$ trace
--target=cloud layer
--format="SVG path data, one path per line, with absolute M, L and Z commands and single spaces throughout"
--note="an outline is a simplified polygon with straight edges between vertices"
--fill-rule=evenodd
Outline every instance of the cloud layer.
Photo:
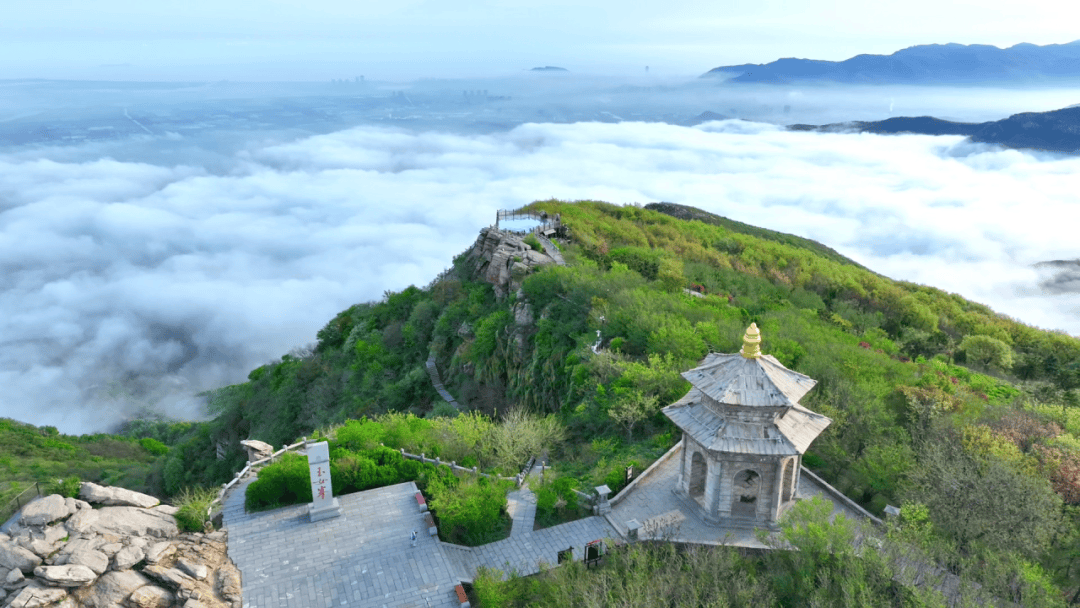
M 426 284 L 494 220 L 494 212 L 544 198 L 604 200 L 615 203 L 668 201 L 691 205 L 741 221 L 817 239 L 883 274 L 957 292 L 1031 324 L 1080 334 L 1074 266 L 1033 266 L 1036 262 L 1080 258 L 1070 220 L 1080 202 L 1080 159 L 967 144 L 958 137 L 796 133 L 761 124 L 725 120 L 691 128 L 651 123 L 528 124 L 496 135 L 470 136 L 361 127 L 286 143 L 253 144 L 213 164 L 155 164 L 112 160 L 96 148 L 52 148 L 0 155 L 0 388 L 0 415 L 77 432 L 101 430 L 148 405 L 173 416 L 198 417 L 197 391 L 243 380 L 250 369 L 308 342 L 334 314 L 354 303 L 379 298 L 385 291 Z

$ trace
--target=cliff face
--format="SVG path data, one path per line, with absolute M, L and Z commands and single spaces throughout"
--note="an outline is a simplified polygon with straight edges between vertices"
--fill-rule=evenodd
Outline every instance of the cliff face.
M 534 250 L 524 242 L 523 237 L 515 233 L 488 227 L 482 229 L 478 238 L 469 254 L 469 258 L 475 266 L 476 274 L 493 285 L 496 297 L 501 300 L 508 294 L 519 289 L 522 281 L 534 268 L 547 264 L 553 264 L 557 261 L 546 253 Z
M 489 227 L 482 230 L 469 255 L 477 276 L 492 284 L 497 298 L 502 301 L 509 293 L 517 294 L 512 309 L 514 321 L 510 337 L 514 344 L 515 358 L 520 362 L 524 356 L 527 336 L 533 331 L 534 315 L 531 305 L 520 290 L 523 279 L 535 269 L 544 265 L 561 263 L 561 257 L 556 251 L 551 255 L 531 248 L 520 234 Z M 551 244 L 538 239 L 543 248 L 552 248 Z

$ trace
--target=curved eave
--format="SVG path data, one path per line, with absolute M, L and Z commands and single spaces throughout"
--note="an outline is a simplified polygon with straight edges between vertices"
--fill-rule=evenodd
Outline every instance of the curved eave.
M 739 354 L 726 354 L 712 353 L 697 367 L 682 373 L 683 377 L 697 389 L 719 403 L 752 407 L 797 406 L 800 400 L 817 382 L 806 375 L 787 369 L 770 354 L 748 359 Z
M 775 423 L 751 423 L 735 420 L 729 422 L 703 404 L 701 391 L 694 388 L 678 401 L 662 409 L 663 413 L 683 431 L 712 452 L 762 456 L 789 456 L 803 454 L 810 443 L 831 421 L 827 418 L 802 409 L 788 411 L 784 417 Z

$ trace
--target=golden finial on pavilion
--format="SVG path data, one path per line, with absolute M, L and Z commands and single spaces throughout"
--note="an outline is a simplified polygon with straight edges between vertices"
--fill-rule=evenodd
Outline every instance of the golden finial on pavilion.
M 740 354 L 745 358 L 757 358 L 761 357 L 760 344 L 761 340 L 760 333 L 755 323 L 751 323 L 744 336 L 744 343 Z

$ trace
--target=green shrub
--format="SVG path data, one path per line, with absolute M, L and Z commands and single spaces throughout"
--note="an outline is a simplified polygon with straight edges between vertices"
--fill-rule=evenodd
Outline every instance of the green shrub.
M 51 485 L 48 491 L 55 494 L 59 494 L 66 497 L 77 497 L 81 488 L 81 481 L 79 477 L 74 475 L 63 479 L 56 479 Z
M 250 511 L 272 508 L 285 505 L 312 501 L 310 478 L 307 457 L 294 453 L 284 453 L 278 461 L 259 470 L 258 479 L 248 486 L 245 497 L 245 507 Z
M 507 504 L 506 494 L 512 485 L 511 481 L 493 481 L 483 477 L 475 478 L 471 477 L 459 478 L 448 476 L 433 480 L 429 483 L 430 507 L 438 518 L 440 525 L 440 536 L 446 541 L 472 546 L 476 546 L 497 540 L 505 533 L 504 515 Z
M 209 520 L 208 510 L 212 502 L 217 496 L 217 491 L 212 488 L 188 488 L 183 489 L 179 495 L 174 499 L 175 505 L 178 509 L 175 518 L 178 526 L 182 531 L 191 532 L 203 532 Z
M 578 496 L 575 491 L 578 485 L 578 481 L 571 477 L 560 477 L 554 481 L 552 485 L 557 493 L 565 502 L 565 509 L 570 510 L 578 509 Z
M 382 442 L 386 433 L 383 425 L 377 422 L 362 419 L 360 420 L 350 420 L 336 430 L 336 441 L 332 442 L 333 447 L 341 446 L 353 451 L 373 449 Z
M 543 248 L 541 244 L 535 235 L 530 233 L 523 239 L 524 243 L 528 245 L 531 249 L 535 251 L 542 252 Z
M 167 453 L 170 449 L 165 444 L 151 437 L 144 437 L 139 442 L 143 448 L 152 454 L 157 455 L 162 455 Z

